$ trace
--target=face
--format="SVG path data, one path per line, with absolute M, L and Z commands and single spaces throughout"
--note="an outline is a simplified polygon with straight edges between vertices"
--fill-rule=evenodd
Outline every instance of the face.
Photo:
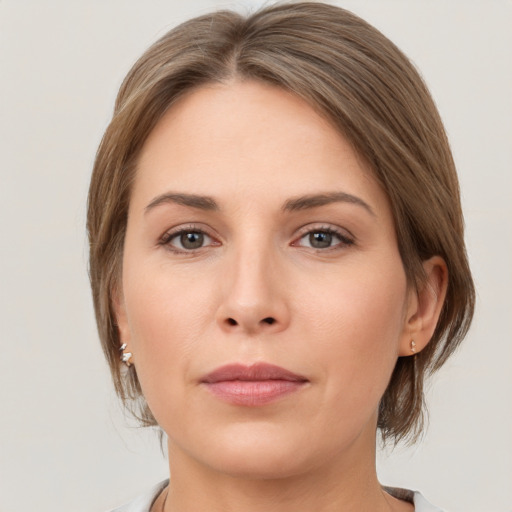
M 213 471 L 258 476 L 291 475 L 332 462 L 357 457 L 373 449 L 378 405 L 399 355 L 409 341 L 406 320 L 411 303 L 387 198 L 363 162 L 339 132 L 302 100 L 278 88 L 249 81 L 205 86 L 186 95 L 165 114 L 146 142 L 140 158 L 130 204 L 123 263 L 122 285 L 116 308 L 122 341 L 128 344 L 145 397 L 157 421 L 169 436 L 170 461 L 189 460 Z

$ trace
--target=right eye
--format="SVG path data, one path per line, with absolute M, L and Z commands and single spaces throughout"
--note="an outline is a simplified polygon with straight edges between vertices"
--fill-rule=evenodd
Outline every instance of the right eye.
M 196 229 L 182 229 L 165 234 L 162 239 L 161 244 L 169 247 L 178 252 L 189 252 L 200 249 L 207 246 L 216 245 L 211 237 L 203 231 Z

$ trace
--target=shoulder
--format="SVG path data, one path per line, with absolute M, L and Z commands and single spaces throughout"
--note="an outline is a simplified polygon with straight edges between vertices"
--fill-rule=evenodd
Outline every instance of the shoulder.
M 443 510 L 435 506 L 428 502 L 422 494 L 417 491 L 413 493 L 413 501 L 415 508 L 415 512 L 443 512 Z
M 166 481 L 161 482 L 155 486 L 150 490 L 144 494 L 139 496 L 135 499 L 124 505 L 109 512 L 150 512 L 151 507 L 153 503 L 158 496 L 161 492 L 168 484 L 168 480 L 164 480 Z

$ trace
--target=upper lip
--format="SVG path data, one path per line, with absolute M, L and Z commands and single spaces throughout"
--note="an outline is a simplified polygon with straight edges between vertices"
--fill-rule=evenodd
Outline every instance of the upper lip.
M 247 381 L 281 380 L 304 382 L 308 379 L 276 365 L 265 363 L 257 363 L 249 366 L 237 363 L 235 364 L 228 364 L 220 367 L 205 376 L 201 381 L 204 383 L 213 383 L 225 381 L 232 381 L 234 380 Z

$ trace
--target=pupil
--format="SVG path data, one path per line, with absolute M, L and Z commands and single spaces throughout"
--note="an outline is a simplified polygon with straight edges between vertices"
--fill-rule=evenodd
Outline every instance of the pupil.
M 203 245 L 204 239 L 204 234 L 197 232 L 191 232 L 187 233 L 181 234 L 180 241 L 183 247 L 187 249 L 194 249 L 199 248 Z
M 330 233 L 322 232 L 317 232 L 315 233 L 311 233 L 309 237 L 311 246 L 315 248 L 323 248 L 330 247 L 332 240 L 332 236 Z

